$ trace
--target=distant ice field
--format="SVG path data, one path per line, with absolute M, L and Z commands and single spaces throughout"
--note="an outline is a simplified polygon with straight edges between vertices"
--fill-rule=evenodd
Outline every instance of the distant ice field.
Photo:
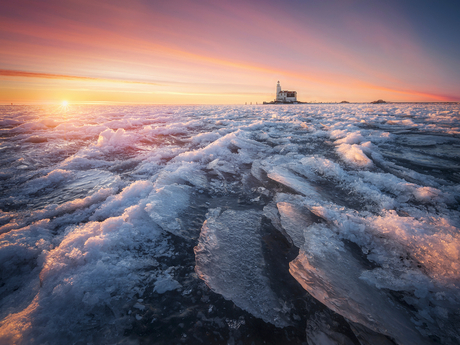
M 98 105 L 42 106 L 0 106 L 0 344 L 157 344 L 180 343 L 193 344 L 262 343 L 266 341 L 296 344 L 460 344 L 460 104 L 306 104 L 302 105 L 214 106 L 106 106 Z

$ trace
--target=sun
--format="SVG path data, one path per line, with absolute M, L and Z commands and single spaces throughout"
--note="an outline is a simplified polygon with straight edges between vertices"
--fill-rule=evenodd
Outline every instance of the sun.
M 64 102 L 63 100 L 61 104 L 63 107 L 67 107 L 68 105 L 68 101 L 64 100 Z

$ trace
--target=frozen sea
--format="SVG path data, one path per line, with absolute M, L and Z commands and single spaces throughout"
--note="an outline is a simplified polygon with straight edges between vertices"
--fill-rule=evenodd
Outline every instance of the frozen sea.
M 0 344 L 359 344 L 363 345 L 460 344 L 460 104 L 307 104 L 303 105 L 213 106 L 107 106 L 97 105 L 43 106 L 0 106 Z

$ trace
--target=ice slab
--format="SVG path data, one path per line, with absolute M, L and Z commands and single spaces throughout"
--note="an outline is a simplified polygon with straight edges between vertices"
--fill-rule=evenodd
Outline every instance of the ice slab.
M 366 270 L 361 263 L 355 258 L 350 250 L 326 224 L 314 224 L 305 231 L 305 243 L 298 257 L 290 263 L 290 272 L 299 283 L 315 298 L 328 307 L 351 321 L 361 324 L 377 332 L 391 336 L 400 344 L 430 344 L 427 340 L 421 337 L 414 324 L 410 321 L 411 315 L 406 311 L 396 305 L 383 290 L 371 285 L 360 279 L 361 273 Z
M 303 195 L 311 198 L 317 200 L 317 199 L 321 200 L 322 198 L 320 194 L 316 190 L 307 180 L 295 174 L 291 171 L 286 168 L 276 166 L 269 171 L 267 175 L 270 179 L 290 188 Z
M 241 211 L 227 210 L 222 212 L 220 208 L 209 210 L 207 219 L 203 225 L 198 244 L 195 248 L 196 266 L 195 270 L 198 274 L 214 292 L 221 294 L 224 298 L 231 300 L 239 307 L 257 317 L 278 327 L 283 327 L 288 325 L 287 317 L 281 312 L 282 307 L 275 293 L 271 290 L 269 280 L 266 275 L 265 261 L 262 250 L 260 234 L 261 218 L 261 213 L 253 210 Z
M 94 214 L 90 219 L 93 220 L 100 220 L 117 215 L 122 214 L 126 208 L 138 203 L 140 199 L 146 198 L 149 194 L 153 187 L 151 182 L 147 181 L 136 181 L 123 189 L 122 192 L 116 195 L 109 196 L 105 202 L 96 210 Z
M 356 168 L 367 168 L 373 166 L 372 162 L 363 151 L 363 147 L 366 143 L 361 145 L 353 144 L 348 144 L 344 143 L 337 146 L 337 152 L 345 162 Z
M 237 172 L 238 168 L 234 165 L 228 162 L 222 160 L 216 159 L 215 159 L 207 165 L 207 169 L 211 169 L 220 172 L 233 174 Z
M 183 287 L 180 283 L 173 279 L 173 278 L 169 272 L 166 271 L 158 277 L 154 285 L 155 286 L 154 291 L 160 294 L 162 294 L 168 291 L 176 290 L 177 289 Z
M 271 201 L 268 205 L 264 206 L 263 211 L 263 215 L 269 219 L 274 227 L 279 231 L 292 243 L 292 239 L 290 237 L 286 232 L 282 226 L 279 212 L 277 208 L 276 203 L 272 202 Z
M 188 206 L 189 202 L 191 187 L 177 184 L 172 184 L 153 190 L 147 199 L 148 199 L 145 209 L 151 218 L 160 226 L 165 230 L 179 236 L 187 238 L 188 237 L 186 231 L 182 229 L 181 222 L 178 215 Z
M 285 230 L 296 247 L 301 248 L 305 241 L 304 234 L 304 230 L 314 222 L 314 216 L 309 210 L 293 204 L 285 202 L 278 202 L 277 206 L 280 216 L 282 226 Z
M 155 187 L 158 188 L 175 183 L 180 184 L 186 184 L 191 185 L 202 188 L 206 188 L 208 183 L 206 177 L 201 169 L 201 167 L 199 164 L 191 162 L 182 162 L 174 164 L 170 164 L 170 166 L 164 168 L 160 173 L 155 183 Z

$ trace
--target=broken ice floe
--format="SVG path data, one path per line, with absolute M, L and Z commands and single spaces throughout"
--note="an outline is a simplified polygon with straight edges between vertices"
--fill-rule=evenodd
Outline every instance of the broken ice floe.
M 179 236 L 188 237 L 186 231 L 182 228 L 181 221 L 179 217 L 180 212 L 184 210 L 189 205 L 190 191 L 191 187 L 183 185 L 172 184 L 157 189 L 152 192 L 147 199 L 147 202 L 145 208 L 151 219 L 165 230 Z
M 431 334 L 441 337 L 443 330 L 454 335 L 453 324 L 447 324 L 443 321 L 447 316 L 441 312 L 447 305 L 437 297 L 438 291 L 449 292 L 449 300 L 457 306 L 460 301 L 459 294 L 450 288 L 453 279 L 457 279 L 459 272 L 456 262 L 457 254 L 451 251 L 459 245 L 454 229 L 445 224 L 442 233 L 451 232 L 454 238 L 447 235 L 444 242 L 438 242 L 434 237 L 440 236 L 441 231 L 433 231 L 433 224 L 390 215 L 383 217 L 359 217 L 355 214 L 321 207 L 310 207 L 314 214 L 324 219 L 323 223 L 314 223 L 311 217 L 305 218 L 310 212 L 302 210 L 301 206 L 280 201 L 277 205 L 282 226 L 295 245 L 301 248 L 300 254 L 290 265 L 290 272 L 311 295 L 341 315 L 376 332 L 390 336 L 403 344 L 415 344 L 430 343 L 423 336 Z M 417 313 L 402 308 L 401 301 L 397 300 L 390 290 L 401 292 L 406 303 L 416 307 Z M 417 262 L 399 260 L 394 256 L 408 254 Z M 426 244 L 424 238 L 432 244 L 439 243 L 428 252 L 424 250 Z M 398 247 L 388 244 L 389 236 L 400 243 Z M 412 243 L 414 237 L 408 237 L 414 231 L 418 232 L 417 240 L 419 244 Z M 422 262 L 425 269 L 418 269 L 415 265 Z M 433 284 L 430 276 L 436 276 L 437 284 Z M 359 248 L 348 244 L 347 240 L 359 245 Z M 441 330 L 434 320 L 444 325 Z M 452 257 L 442 254 L 447 251 Z M 425 329 L 419 328 L 424 323 Z
M 282 307 L 276 295 L 270 288 L 270 284 L 265 272 L 265 266 L 260 237 L 261 213 L 254 211 L 244 211 L 222 210 L 219 208 L 210 210 L 201 232 L 198 244 L 195 248 L 196 263 L 196 270 L 199 275 L 212 290 L 231 300 L 239 307 L 258 317 L 279 327 L 289 325 L 286 317 L 281 311 Z

